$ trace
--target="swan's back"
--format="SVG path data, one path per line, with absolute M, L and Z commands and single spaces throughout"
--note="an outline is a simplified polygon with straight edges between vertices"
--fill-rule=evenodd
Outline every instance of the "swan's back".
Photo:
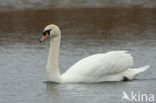
M 105 54 L 98 54 L 87 57 L 79 61 L 68 69 L 62 76 L 63 80 L 63 81 L 68 82 L 99 82 L 100 79 L 108 75 L 111 75 L 122 72 L 132 67 L 133 63 L 133 59 L 132 56 L 125 51 L 113 51 Z

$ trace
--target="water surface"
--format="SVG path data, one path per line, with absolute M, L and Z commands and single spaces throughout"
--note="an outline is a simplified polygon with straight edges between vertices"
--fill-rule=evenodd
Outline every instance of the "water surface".
M 46 10 L 35 10 L 11 11 L 0 12 L 0 59 L 0 102 L 3 103 L 64 103 L 103 103 L 121 103 L 122 91 L 126 91 L 129 95 L 131 91 L 145 93 L 151 93 L 156 95 L 156 81 L 155 77 L 156 71 L 156 66 L 155 62 L 156 58 L 156 8 L 124 8 L 116 7 L 110 8 L 53 8 Z M 134 56 L 134 67 L 140 67 L 148 64 L 152 67 L 147 71 L 138 76 L 136 80 L 127 82 L 112 82 L 85 84 L 62 84 L 44 83 L 45 79 L 45 69 L 48 55 L 49 41 L 40 44 L 39 40 L 42 35 L 43 28 L 49 23 L 57 24 L 60 28 L 62 32 L 62 37 L 59 61 L 60 69 L 61 73 L 65 72 L 70 66 L 79 60 L 87 56 L 98 53 L 103 53 L 114 50 L 127 50 Z

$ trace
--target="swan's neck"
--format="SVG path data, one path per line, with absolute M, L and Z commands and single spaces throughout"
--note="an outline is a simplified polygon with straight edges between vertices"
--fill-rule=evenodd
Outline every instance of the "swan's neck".
M 48 58 L 47 67 L 47 77 L 48 81 L 55 82 L 61 83 L 59 82 L 61 82 L 61 78 L 59 70 L 58 62 L 59 50 L 60 46 L 60 42 L 61 36 L 57 36 L 57 37 L 51 39 L 50 42 L 49 54 Z

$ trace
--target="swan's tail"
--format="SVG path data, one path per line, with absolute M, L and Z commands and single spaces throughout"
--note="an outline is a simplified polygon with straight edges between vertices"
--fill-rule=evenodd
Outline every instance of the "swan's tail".
M 134 78 L 139 74 L 147 70 L 148 68 L 149 70 L 150 65 L 148 65 L 143 67 L 132 69 L 130 70 L 133 70 L 133 74 L 134 72 L 133 76 L 134 75 L 133 79 Z
M 136 73 L 140 73 L 146 71 L 148 68 L 149 70 L 150 65 L 149 65 L 135 69 Z

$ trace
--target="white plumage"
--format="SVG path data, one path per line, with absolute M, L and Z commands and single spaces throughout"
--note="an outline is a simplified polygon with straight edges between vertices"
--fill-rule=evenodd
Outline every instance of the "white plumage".
M 62 76 L 64 82 L 95 82 L 112 81 L 122 81 L 124 78 L 125 77 L 129 79 L 130 80 L 134 79 L 134 78 L 136 75 L 135 69 L 131 69 L 131 68 L 133 65 L 133 60 L 132 56 L 124 51 L 114 51 L 104 54 L 98 54 L 87 57 L 79 61 L 68 69 Z M 141 73 L 141 68 L 140 71 Z
M 138 74 L 148 69 L 149 67 L 150 66 L 141 67 L 143 68 L 132 69 L 133 63 L 133 57 L 125 51 L 113 51 L 103 54 L 96 54 L 85 58 L 79 61 L 69 68 L 64 74 L 60 75 L 58 65 L 58 55 L 59 51 L 61 34 L 60 30 L 57 26 L 52 24 L 53 25 L 49 25 L 44 29 L 46 30 L 44 31 L 51 30 L 49 34 L 50 38 L 51 38 L 49 54 L 48 58 L 47 71 L 47 77 L 48 81 L 60 83 L 82 82 L 89 83 L 95 82 L 114 81 L 131 80 L 135 78 L 137 74 Z

